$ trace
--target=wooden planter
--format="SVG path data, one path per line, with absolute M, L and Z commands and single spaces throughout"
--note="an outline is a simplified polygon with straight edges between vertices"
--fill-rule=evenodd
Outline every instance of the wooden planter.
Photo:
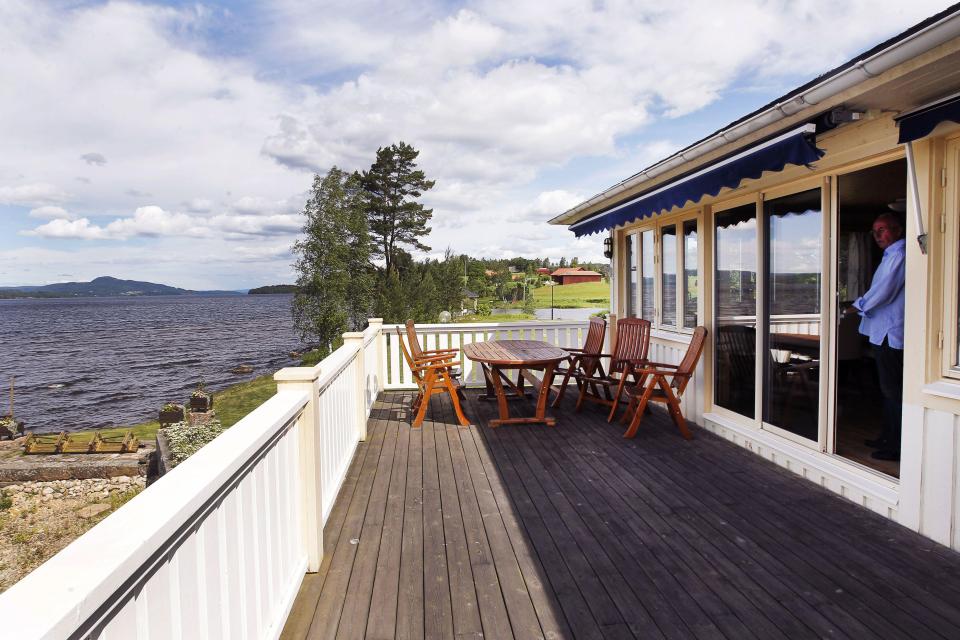
M 159 413 L 159 421 L 161 425 L 168 425 L 180 422 L 182 422 L 184 418 L 184 412 L 183 408 L 178 408 L 173 410 L 161 410 Z
M 190 410 L 193 412 L 206 412 L 212 409 L 213 405 L 213 400 L 212 396 L 191 396 L 190 401 Z

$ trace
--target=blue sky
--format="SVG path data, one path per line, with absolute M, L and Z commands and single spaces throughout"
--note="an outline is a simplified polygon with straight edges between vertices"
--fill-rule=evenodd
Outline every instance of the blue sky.
M 722 2 L 694 0 L 682 3 L 500 0 L 473 2 L 300 2 L 31 2 L 12 0 L 0 4 L 0 141 L 0 286 L 89 279 L 102 275 L 155 281 L 194 289 L 247 287 L 293 281 L 290 250 L 304 221 L 300 214 L 313 174 L 333 166 L 362 170 L 371 164 L 377 147 L 403 140 L 421 150 L 420 165 L 438 185 L 423 200 L 433 208 L 432 256 L 449 248 L 474 255 L 601 258 L 599 236 L 578 239 L 546 220 L 944 7 L 940 2 Z

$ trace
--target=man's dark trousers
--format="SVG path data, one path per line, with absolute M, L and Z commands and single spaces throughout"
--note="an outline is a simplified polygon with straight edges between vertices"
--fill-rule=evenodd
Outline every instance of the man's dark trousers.
M 884 449 L 899 453 L 901 445 L 902 406 L 903 384 L 903 350 L 890 347 L 886 337 L 882 344 L 874 346 L 879 382 L 884 399 L 884 417 L 883 430 L 881 438 L 885 442 Z

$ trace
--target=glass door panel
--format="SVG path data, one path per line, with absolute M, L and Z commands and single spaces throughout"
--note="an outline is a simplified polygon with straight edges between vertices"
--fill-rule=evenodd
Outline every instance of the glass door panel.
M 636 317 L 638 312 L 638 282 L 637 261 L 638 235 L 634 233 L 627 236 L 626 241 L 625 254 L 624 258 L 628 275 L 628 290 L 626 293 L 626 315 L 629 317 Z
M 661 285 L 662 313 L 661 324 L 673 327 L 677 326 L 677 311 L 676 307 L 677 291 L 676 281 L 677 265 L 677 246 L 676 225 L 669 225 L 661 228 L 661 266 L 662 276 Z
M 641 312 L 641 318 L 654 321 L 655 306 L 654 295 L 655 291 L 654 280 L 654 230 L 648 230 L 641 232 Z
M 683 301 L 683 328 L 693 328 L 697 327 L 698 289 L 698 253 L 697 220 L 689 220 L 683 223 L 683 268 L 684 272 L 682 281 L 683 287 L 682 297 Z
M 818 440 L 821 341 L 822 247 L 821 191 L 814 189 L 769 201 L 764 204 L 766 229 L 764 319 L 763 396 L 763 421 L 814 441 Z
M 757 234 L 756 205 L 750 204 L 715 214 L 715 324 L 716 330 L 714 402 L 718 405 L 750 418 L 755 416 L 756 307 L 757 265 Z

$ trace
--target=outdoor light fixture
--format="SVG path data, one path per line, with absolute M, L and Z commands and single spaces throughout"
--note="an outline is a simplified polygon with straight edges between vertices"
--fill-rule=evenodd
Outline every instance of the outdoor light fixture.
M 604 247 L 603 256 L 609 259 L 613 257 L 613 242 L 611 237 L 605 238 L 603 243 Z

